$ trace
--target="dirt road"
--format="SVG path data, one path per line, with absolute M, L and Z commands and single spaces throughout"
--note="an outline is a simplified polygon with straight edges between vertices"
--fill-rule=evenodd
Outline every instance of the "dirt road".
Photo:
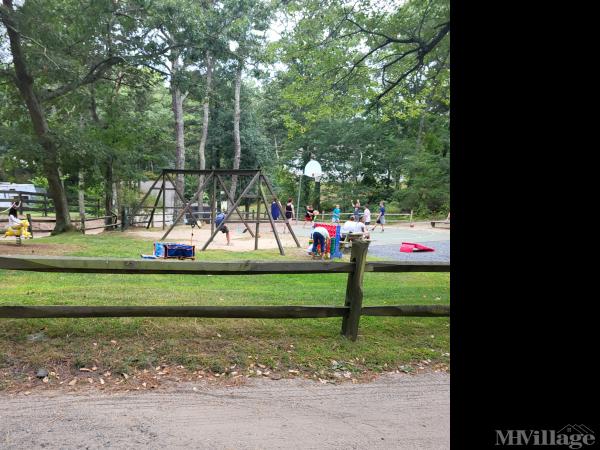
M 328 385 L 301 380 L 258 380 L 249 385 L 233 388 L 210 388 L 195 384 L 185 384 L 170 392 L 100 395 L 33 394 L 29 396 L 0 394 L 0 449 L 42 448 L 87 448 L 132 448 L 257 449 L 291 448 L 314 449 L 442 449 L 449 448 L 449 375 L 443 372 L 414 375 L 385 375 L 371 383 Z

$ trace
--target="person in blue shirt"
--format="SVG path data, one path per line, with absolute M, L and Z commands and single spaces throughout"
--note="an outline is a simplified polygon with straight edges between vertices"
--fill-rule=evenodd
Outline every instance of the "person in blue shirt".
M 280 210 L 277 202 L 276 199 L 273 199 L 271 206 L 271 214 L 274 221 L 277 221 L 279 217 L 280 213 Z
M 228 211 L 222 211 L 217 214 L 217 215 L 215 219 L 215 224 L 217 227 L 222 223 L 225 218 L 226 212 Z M 223 225 L 220 229 L 222 233 L 226 234 L 227 244 L 229 246 L 231 245 L 230 238 L 230 232 L 227 226 Z
M 380 204 L 379 213 L 377 217 L 376 223 L 370 231 L 374 231 L 377 226 L 377 225 L 381 225 L 382 230 L 380 231 L 384 232 L 385 216 L 385 202 L 381 200 Z
M 341 222 L 340 221 L 341 210 L 339 204 L 336 204 L 332 214 L 332 222 L 337 223 Z

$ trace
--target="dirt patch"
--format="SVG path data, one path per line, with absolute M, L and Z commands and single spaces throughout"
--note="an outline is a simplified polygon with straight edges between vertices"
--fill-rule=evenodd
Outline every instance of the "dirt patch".
M 92 392 L 96 391 L 113 392 L 146 391 L 154 390 L 159 391 L 176 389 L 179 385 L 189 383 L 201 383 L 209 387 L 241 386 L 254 379 L 268 378 L 272 380 L 291 379 L 303 379 L 320 384 L 365 383 L 373 381 L 383 374 L 396 374 L 449 373 L 449 366 L 444 363 L 430 364 L 426 360 L 404 365 L 377 372 L 367 369 L 352 372 L 334 366 L 330 369 L 317 371 L 275 368 L 253 363 L 243 368 L 234 364 L 220 372 L 215 372 L 208 369 L 191 370 L 181 365 L 159 365 L 153 368 L 129 370 L 128 373 L 104 369 L 94 366 L 74 369 L 72 365 L 54 365 L 45 370 L 49 373 L 43 378 L 37 377 L 37 370 L 29 370 L 22 372 L 23 368 L 14 366 L 0 369 L 0 392 L 29 394 L 33 392 L 39 393 L 52 391 L 65 392 Z
M 239 449 L 280 448 L 305 449 L 373 448 L 382 449 L 412 448 L 449 449 L 449 377 L 445 374 L 426 374 L 419 376 L 391 373 L 368 384 L 314 384 L 301 379 L 273 381 L 263 378 L 232 388 L 212 388 L 201 382 L 179 385 L 178 389 L 168 392 L 135 391 L 117 394 L 97 392 L 68 394 L 58 392 L 0 395 L 4 407 L 0 414 L 0 447 L 8 449 L 37 448 L 119 448 L 138 449 L 191 448 Z
M 10 256 L 11 255 L 46 255 L 51 256 L 64 255 L 79 249 L 79 246 L 75 245 L 60 244 L 42 243 L 35 240 L 24 240 L 21 246 L 8 239 L 0 240 L 0 255 Z

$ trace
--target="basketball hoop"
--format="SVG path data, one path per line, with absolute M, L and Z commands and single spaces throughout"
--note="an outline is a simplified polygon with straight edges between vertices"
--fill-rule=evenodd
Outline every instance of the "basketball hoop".
M 304 175 L 307 176 L 315 178 L 316 181 L 319 181 L 316 179 L 321 177 L 323 173 L 320 164 L 315 160 L 310 160 L 305 167 L 304 171 Z
M 320 174 L 318 175 L 314 175 L 314 178 L 315 182 L 320 182 L 323 175 L 324 174 Z

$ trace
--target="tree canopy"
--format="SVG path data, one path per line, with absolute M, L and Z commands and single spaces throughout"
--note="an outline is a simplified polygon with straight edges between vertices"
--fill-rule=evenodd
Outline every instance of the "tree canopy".
M 281 196 L 297 198 L 300 170 L 313 154 L 325 171 L 320 190 L 306 180 L 302 203 L 316 200 L 326 208 L 358 198 L 369 203 L 385 199 L 399 209 L 410 208 L 425 214 L 449 211 L 450 10 L 449 0 L 361 1 L 191 0 L 108 0 L 92 1 L 70 0 L 1 0 L 0 13 L 0 181 L 34 181 L 47 185 L 63 223 L 56 231 L 69 230 L 67 195 L 83 183 L 87 192 L 105 196 L 107 211 L 136 201 L 137 182 L 151 177 L 163 167 L 262 168 L 268 172 Z

